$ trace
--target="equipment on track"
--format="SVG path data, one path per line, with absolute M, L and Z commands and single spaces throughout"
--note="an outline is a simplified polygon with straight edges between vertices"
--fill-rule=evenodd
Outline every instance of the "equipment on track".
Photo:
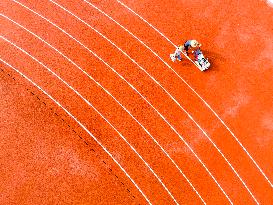
M 203 71 L 207 70 L 210 66 L 211 65 L 208 60 L 208 58 L 205 58 L 201 50 L 200 49 L 199 47 L 198 49 L 193 52 L 194 54 L 195 59 L 194 62 L 201 71 Z

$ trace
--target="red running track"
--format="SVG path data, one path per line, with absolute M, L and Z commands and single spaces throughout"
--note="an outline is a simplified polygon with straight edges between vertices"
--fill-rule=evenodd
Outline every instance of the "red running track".
M 27 76 L 71 112 L 107 149 L 127 172 L 152 204 L 172 204 L 176 201 L 180 204 L 202 204 L 202 200 L 208 204 L 227 204 L 231 201 L 235 204 L 256 204 L 255 200 L 262 204 L 270 204 L 273 194 L 272 187 L 225 127 L 199 98 L 156 56 L 125 30 L 85 1 L 56 1 L 91 26 L 88 26 L 50 1 L 19 1 L 24 5 L 35 11 L 38 15 L 15 2 L 6 0 L 1 2 L 1 55 L 2 59 Z M 272 40 L 272 10 L 265 2 L 249 1 L 222 3 L 220 8 L 217 1 L 195 2 L 160 1 L 124 2 L 160 30 L 174 42 L 178 44 L 193 36 L 202 42 L 207 56 L 211 58 L 213 68 L 203 74 L 188 62 L 171 64 L 167 56 L 174 50 L 173 46 L 149 26 L 115 0 L 90 2 L 121 24 L 146 44 L 161 57 L 206 100 L 225 122 L 259 165 L 267 177 L 272 181 L 272 94 L 273 88 L 271 83 L 273 63 L 270 58 L 271 45 L 263 42 Z M 1 173 L 0 200 L 2 204 L 141 204 L 148 203 L 138 189 L 119 167 L 90 136 L 87 132 L 44 93 L 2 61 L 1 66 Z M 90 27 L 98 30 L 127 54 L 160 83 L 161 87 L 129 58 Z M 73 91 L 46 69 L 51 70 L 75 89 L 96 108 L 98 113 Z M 112 67 L 107 66 L 81 45 L 45 19 L 47 19 L 72 36 L 103 59 Z M 168 93 L 193 117 L 194 122 L 168 94 Z M 219 148 L 232 167 L 224 159 L 211 141 Z M 75 65 L 86 71 L 95 81 L 91 79 L 81 71 Z M 135 153 L 121 137 L 125 138 L 136 151 Z M 112 69 L 114 69 L 127 81 L 122 80 Z M 132 89 L 126 81 L 136 88 L 138 92 Z M 207 136 L 198 128 L 197 124 L 206 132 Z M 99 114 L 108 119 L 108 124 Z M 143 157 L 149 168 L 139 157 Z M 28 52 L 30 56 L 25 54 L 21 49 Z M 175 162 L 179 169 L 172 162 L 170 158 Z M 205 8 L 200 13 L 200 7 Z M 113 97 L 106 93 L 106 89 Z M 181 139 L 183 137 L 188 146 Z

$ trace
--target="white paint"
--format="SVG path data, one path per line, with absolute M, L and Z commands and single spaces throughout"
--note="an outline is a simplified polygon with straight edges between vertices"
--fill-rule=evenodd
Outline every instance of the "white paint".
M 163 87 L 151 76 L 139 65 L 129 56 L 118 47 L 112 42 L 96 30 L 85 22 L 83 21 L 73 14 L 59 5 L 55 3 L 56 5 L 57 5 L 68 12 L 75 17 L 87 25 L 92 29 L 95 31 L 104 38 L 118 49 L 128 57 L 145 72 L 166 92 L 178 105 L 180 105 Z M 224 156 L 215 144 L 210 140 L 216 148 L 218 151 L 229 165 L 235 173 L 239 178 L 249 192 L 251 193 L 249 189 L 248 189 L 246 185 L 242 180 L 238 174 L 234 169 L 232 166 Z M 221 187 L 217 182 L 215 178 L 210 174 L 209 170 L 205 167 L 206 171 L 207 170 L 211 177 L 212 177 L 219 187 L 229 200 L 232 203 Z M 184 143 L 188 146 L 188 145 L 184 140 L 169 123 L 167 122 L 171 127 L 179 136 Z M 202 128 L 194 121 L 197 125 L 207 137 L 208 137 Z M 183 109 L 184 110 L 185 109 L 180 106 L 182 110 Z M 204 166 L 205 166 L 203 163 L 201 164 Z M 164 119 L 163 117 L 162 115 L 162 119 Z M 199 158 L 197 159 L 201 162 L 199 159 Z M 82 45 L 86 48 L 83 44 Z M 194 152 L 193 153 L 197 156 Z M 55 2 L 51 1 L 52 2 L 54 3 Z M 126 80 L 123 78 L 122 78 L 122 79 Z M 90 51 L 88 48 L 87 49 Z M 189 115 L 188 112 L 187 114 Z M 193 121 L 192 117 L 191 118 Z M 190 147 L 189 148 L 192 150 Z
M 41 91 L 46 95 L 61 108 L 74 120 L 78 123 L 80 127 L 81 127 L 97 142 L 102 148 L 113 160 L 120 168 L 126 175 L 131 181 L 139 191 L 148 203 L 148 204 L 152 205 L 151 203 L 146 196 L 134 181 L 126 171 L 112 155 L 102 144 L 84 125 L 75 117 L 65 108 L 56 100 L 50 95 L 45 91 L 38 85 L 25 75 L 19 71 L 19 70 L 12 66 L 8 63 L 0 58 L 0 62 L 1 61 L 18 73 L 23 77 L 26 79 Z

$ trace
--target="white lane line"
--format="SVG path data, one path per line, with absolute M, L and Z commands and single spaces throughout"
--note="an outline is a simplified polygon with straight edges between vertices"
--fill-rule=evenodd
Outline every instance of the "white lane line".
M 173 199 L 176 204 L 178 204 L 176 200 L 162 181 L 153 170 L 150 166 L 136 150 L 127 140 L 109 121 L 91 104 L 88 100 L 84 98 L 81 94 L 65 81 L 50 69 L 45 65 L 37 59 L 27 52 L 15 44 L 4 37 L 0 35 L 0 39 L 1 38 L 15 47 L 30 57 L 42 66 L 47 69 L 47 70 L 61 81 L 74 92 L 86 103 L 90 106 L 107 122 L 118 134 L 127 144 L 135 153 L 144 163 L 148 168 L 154 175 L 163 187 Z
M 34 13 L 53 25 L 54 26 L 59 29 L 71 38 L 77 42 L 81 45 L 91 53 L 99 59 L 108 67 L 111 69 L 121 78 L 134 90 L 154 109 L 160 116 L 170 127 L 179 137 L 185 144 L 190 150 L 202 165 L 211 177 L 215 182 L 220 189 L 229 201 L 232 205 L 233 204 L 232 202 L 221 186 L 202 161 L 193 150 L 190 146 L 184 139 L 169 122 L 165 119 L 163 115 L 157 111 L 154 107 L 145 97 L 141 95 L 137 89 L 133 86 L 122 76 L 116 71 L 109 66 L 105 61 L 98 56 L 96 54 L 83 44 L 72 36 L 58 26 L 46 18 L 34 11 L 29 8 L 21 3 L 18 2 L 14 0 L 13 1 L 19 4 L 30 11 Z M 97 32 L 109 42 L 122 52 L 122 53 L 128 57 L 136 64 L 141 68 L 141 67 L 122 50 L 114 44 L 111 41 L 96 30 Z M 77 18 L 79 18 L 73 14 L 69 11 L 59 5 L 59 7 L 64 9 L 69 13 Z M 87 24 L 90 28 L 95 29 L 88 24 Z
M 230 167 L 235 174 L 239 179 L 243 185 L 249 193 L 256 203 L 258 203 L 258 202 L 246 184 L 232 165 L 227 159 L 222 152 L 207 134 L 199 125 L 187 111 L 181 105 L 172 95 L 161 86 L 161 87 L 175 102 L 188 116 L 197 126 L 203 133 L 213 145 L 221 155 Z M 91 3 L 85 0 L 82 1 L 84 1 L 98 11 L 107 17 L 123 29 L 127 32 L 143 45 L 161 60 L 165 65 L 169 66 L 164 60 L 160 58 L 158 54 L 156 53 L 142 41 L 136 36 L 127 29 L 122 25 L 110 16 L 97 7 Z
M 26 79 L 35 86 L 46 95 L 60 107 L 73 119 L 95 140 L 102 148 L 113 160 L 120 168 L 130 180 L 139 191 L 145 199 L 150 205 L 152 205 L 148 198 L 146 196 L 134 181 L 126 171 L 112 155 L 102 144 L 84 125 L 65 108 L 56 100 L 50 95 L 45 91 L 38 85 L 25 75 L 5 61 L 0 58 L 0 62 L 1 61 L 18 73 L 23 77 Z
M 16 22 L 8 17 L 2 14 L 0 14 L 0 16 L 2 16 L 8 20 L 12 22 L 18 26 L 31 34 L 47 45 L 58 53 L 62 56 L 68 61 L 75 66 L 80 70 L 93 81 L 109 95 L 129 114 L 143 129 L 152 139 L 160 148 L 171 161 L 176 167 L 190 185 L 194 191 L 198 196 L 204 204 L 206 204 L 204 200 L 190 181 L 176 163 L 164 149 L 150 133 L 135 117 L 131 114 L 129 110 L 119 102 L 113 95 L 98 82 L 84 70 L 78 65 L 73 61 L 61 52 L 46 41 L 20 24 Z
M 141 16 L 139 14 L 134 11 L 129 7 L 122 2 L 118 0 L 116 0 L 116 1 L 129 10 L 136 15 L 142 20 L 146 23 L 156 31 L 164 38 L 175 47 L 178 45 L 176 45 L 170 40 L 161 32 L 151 24 L 147 21 Z
M 176 75 L 178 77 L 195 93 L 198 97 L 211 111 L 226 128 L 233 137 L 251 160 L 257 168 L 267 181 L 273 189 L 273 184 L 265 174 L 257 163 L 247 150 L 235 135 L 222 119 L 220 117 L 205 100 L 188 84 L 176 71 L 169 66 L 168 66 Z M 147 24 L 161 35 L 161 36 L 175 47 L 177 46 L 167 37 L 150 23 L 141 16 L 126 5 L 122 2 L 118 0 L 115 0 L 119 3 L 137 16 Z

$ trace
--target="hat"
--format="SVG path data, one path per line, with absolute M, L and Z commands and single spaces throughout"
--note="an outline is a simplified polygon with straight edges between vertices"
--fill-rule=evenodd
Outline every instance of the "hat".
M 191 47 L 197 47 L 198 46 L 198 42 L 196 40 L 192 40 L 190 43 Z

